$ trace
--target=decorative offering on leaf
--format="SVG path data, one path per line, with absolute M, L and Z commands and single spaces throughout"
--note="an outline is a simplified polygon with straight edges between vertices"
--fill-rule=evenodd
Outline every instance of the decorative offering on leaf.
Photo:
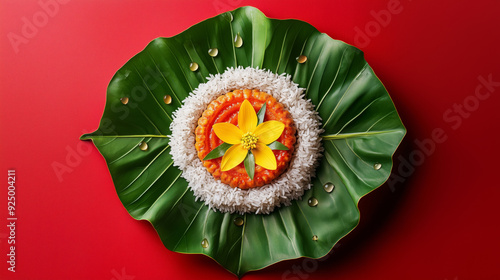
M 166 247 L 174 252 L 205 254 L 239 277 L 249 271 L 261 269 L 279 261 L 301 257 L 318 258 L 325 256 L 337 242 L 356 227 L 360 219 L 358 204 L 360 199 L 384 183 L 389 177 L 392 166 L 392 156 L 404 136 L 406 131 L 387 91 L 363 57 L 362 51 L 341 41 L 335 40 L 303 21 L 269 19 L 254 7 L 243 7 L 206 20 L 173 37 L 155 39 L 117 71 L 107 89 L 106 105 L 98 131 L 81 136 L 81 140 L 92 140 L 105 159 L 120 200 L 133 218 L 151 222 Z
M 183 104 L 174 114 L 174 118 L 171 124 L 170 151 L 174 162 L 183 172 L 181 176 L 187 180 L 195 196 L 217 211 L 235 213 L 271 213 L 276 207 L 290 205 L 292 201 L 301 197 L 304 192 L 311 187 L 311 180 L 322 151 L 320 121 L 310 102 L 302 98 L 303 90 L 290 80 L 291 76 L 279 75 L 260 69 L 238 67 L 237 69 L 229 68 L 223 73 L 210 77 L 208 82 L 200 84 L 189 97 L 185 98 Z M 224 162 L 224 157 L 233 147 L 240 148 L 241 153 Z M 271 151 L 268 157 L 258 151 L 259 145 L 268 147 Z M 250 177 L 254 166 L 254 179 Z M 258 158 L 263 155 L 264 160 Z
M 267 93 L 256 90 L 236 90 L 218 98 L 211 102 L 198 121 L 198 126 L 195 131 L 196 135 L 196 148 L 199 157 L 203 164 L 214 177 L 231 186 L 245 189 L 262 186 L 269 183 L 285 171 L 294 151 L 295 137 L 295 128 L 290 113 L 274 98 Z

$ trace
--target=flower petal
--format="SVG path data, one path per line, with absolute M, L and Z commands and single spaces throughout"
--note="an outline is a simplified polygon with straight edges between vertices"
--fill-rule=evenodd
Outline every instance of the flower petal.
M 227 150 L 222 159 L 221 164 L 221 171 L 227 171 L 235 167 L 241 163 L 242 162 L 243 162 L 248 153 L 247 149 L 243 148 L 243 145 L 239 144 L 236 144 Z
M 258 120 L 256 113 L 253 107 L 248 100 L 245 99 L 241 105 L 240 108 L 238 115 L 238 125 L 240 129 L 241 129 L 243 133 L 250 132 L 254 132 L 257 126 Z
M 276 158 L 274 154 L 271 149 L 264 144 L 260 143 L 258 143 L 256 148 L 251 150 L 255 158 L 255 163 L 269 170 L 276 170 L 277 166 Z
M 240 144 L 243 133 L 239 128 L 234 125 L 230 123 L 217 123 L 213 125 L 213 129 L 218 138 L 220 139 L 224 142 L 231 144 Z
M 285 125 L 278 121 L 273 120 L 262 123 L 258 126 L 257 127 L 254 132 L 255 136 L 259 137 L 258 142 L 261 143 L 266 144 L 266 145 L 271 143 L 278 139 L 281 135 L 285 127 Z

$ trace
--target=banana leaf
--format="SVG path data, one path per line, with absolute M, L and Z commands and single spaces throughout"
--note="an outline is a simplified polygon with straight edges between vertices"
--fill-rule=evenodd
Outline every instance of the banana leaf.
M 360 218 L 358 203 L 360 198 L 382 185 L 389 177 L 392 167 L 392 156 L 406 132 L 388 93 L 364 58 L 360 50 L 341 41 L 335 40 L 303 21 L 270 19 L 254 7 L 243 7 L 206 20 L 173 37 L 155 39 L 117 71 L 108 86 L 106 104 L 99 127 L 95 132 L 83 135 L 81 140 L 91 140 L 105 159 L 121 202 L 133 218 L 148 221 L 153 225 L 165 246 L 174 252 L 204 254 L 215 260 L 229 271 L 241 277 L 245 272 L 261 269 L 279 261 L 302 257 L 319 258 L 327 254 L 339 240 L 355 228 Z M 182 104 L 182 100 L 211 74 L 222 73 L 229 67 L 239 66 L 268 69 L 277 74 L 288 73 L 293 81 L 305 89 L 305 98 L 311 100 L 322 120 L 324 153 L 312 183 L 313 187 L 291 205 L 278 208 L 269 215 L 221 213 L 196 200 L 178 168 L 174 166 L 170 153 L 169 139 L 172 114 Z

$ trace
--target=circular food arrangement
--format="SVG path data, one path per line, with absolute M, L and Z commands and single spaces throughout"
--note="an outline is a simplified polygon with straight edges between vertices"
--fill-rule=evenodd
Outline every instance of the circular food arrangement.
M 196 130 L 196 148 L 198 152 L 198 156 L 206 168 L 215 178 L 228 185 L 242 189 L 246 189 L 263 186 L 279 176 L 287 168 L 293 152 L 296 140 L 295 135 L 296 130 L 289 112 L 274 98 L 267 93 L 257 90 L 244 89 L 246 90 L 235 90 L 219 97 L 211 102 L 198 121 L 198 126 Z M 221 154 L 214 155 L 208 159 L 207 155 L 222 144 L 239 144 L 241 141 L 241 147 L 236 147 L 232 150 L 240 149 L 243 154 L 239 156 L 241 162 L 236 162 L 231 166 L 227 166 L 225 171 L 222 167 L 222 162 L 227 163 L 231 156 L 228 150 L 225 158 L 221 157 L 213 158 Z M 257 163 L 251 176 L 247 173 L 244 162 L 247 156 L 254 157 L 253 164 Z M 246 110 L 248 118 L 244 117 L 242 112 L 243 102 L 252 108 Z M 277 122 L 278 129 L 271 126 L 270 120 Z M 248 122 L 245 132 L 241 130 L 244 122 Z M 228 123 L 234 126 L 222 127 L 219 123 Z M 233 141 L 231 132 L 236 134 Z M 263 121 L 258 120 L 258 115 L 262 117 Z M 266 145 L 276 143 L 270 148 Z M 280 144 L 279 149 L 272 149 Z M 227 137 L 228 141 L 223 141 L 224 137 Z M 238 157 L 237 153 L 233 156 Z
M 311 179 L 322 151 L 320 121 L 311 103 L 301 97 L 303 90 L 293 83 L 290 76 L 278 75 L 261 69 L 237 67 L 227 69 L 224 73 L 213 75 L 206 83 L 200 84 L 175 112 L 170 128 L 172 132 L 170 137 L 171 153 L 174 164 L 183 171 L 181 176 L 187 180 L 194 195 L 210 207 L 222 212 L 268 214 L 281 205 L 290 205 L 292 200 L 300 198 L 306 190 L 311 187 Z

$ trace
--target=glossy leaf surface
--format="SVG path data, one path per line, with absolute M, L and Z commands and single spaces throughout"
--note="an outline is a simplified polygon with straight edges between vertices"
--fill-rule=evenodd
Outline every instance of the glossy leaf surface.
M 303 257 L 319 258 L 327 254 L 338 240 L 347 234 L 358 224 L 360 216 L 357 206 L 359 199 L 385 182 L 392 168 L 392 155 L 405 134 L 405 130 L 386 90 L 364 59 L 360 50 L 319 32 L 312 26 L 302 21 L 269 19 L 254 7 L 244 7 L 204 21 L 171 38 L 157 38 L 118 70 L 108 86 L 105 110 L 98 131 L 81 136 L 83 140 L 91 139 L 107 162 L 119 198 L 133 218 L 149 220 L 158 232 L 165 247 L 176 252 L 206 254 L 237 275 L 265 267 L 282 260 Z M 241 215 L 215 212 L 195 199 L 179 169 L 173 166 L 168 138 L 172 114 L 181 104 L 182 100 L 211 74 L 222 73 L 226 68 L 236 66 L 265 68 L 279 74 L 287 72 L 300 87 L 306 88 L 306 98 L 311 100 L 322 119 L 324 155 L 317 170 L 313 188 L 306 192 L 301 200 L 294 201 L 291 206 L 278 208 L 269 215 Z M 234 39 L 238 33 L 244 43 L 239 48 L 234 45 Z M 323 186 L 329 182 L 336 186 L 332 192 L 327 192 Z M 296 58 L 301 55 L 307 56 L 306 63 L 299 63 Z M 207 50 L 218 48 L 217 56 L 211 57 Z M 315 198 L 318 202 L 316 206 L 309 206 L 309 198 Z M 244 220 L 243 225 L 237 225 L 234 221 L 238 216 Z M 196 62 L 199 69 L 190 68 L 191 62 Z

